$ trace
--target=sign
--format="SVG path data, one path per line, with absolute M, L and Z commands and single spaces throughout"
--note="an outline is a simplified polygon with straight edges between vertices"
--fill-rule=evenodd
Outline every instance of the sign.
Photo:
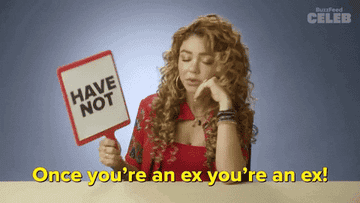
M 108 50 L 81 60 L 72 63 L 58 68 L 57 74 L 69 117 L 77 145 L 81 146 L 104 135 L 109 138 L 115 140 L 114 131 L 131 123 L 121 87 L 119 78 L 116 69 L 112 53 Z

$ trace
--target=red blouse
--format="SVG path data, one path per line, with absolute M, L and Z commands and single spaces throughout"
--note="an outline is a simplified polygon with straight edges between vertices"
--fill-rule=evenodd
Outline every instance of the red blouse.
M 206 158 L 204 155 L 206 151 L 205 147 L 187 145 L 179 143 L 174 143 L 174 146 L 168 146 L 164 152 L 163 150 L 163 159 L 160 164 L 154 163 L 150 155 L 153 151 L 152 149 L 154 145 L 151 141 L 148 136 L 151 132 L 151 118 L 150 114 L 152 101 L 156 97 L 156 93 L 147 97 L 141 101 L 136 119 L 132 137 L 129 146 L 125 159 L 128 163 L 136 167 L 140 170 L 145 172 L 147 176 L 147 180 L 151 180 L 152 175 L 154 171 L 173 171 L 175 174 L 175 181 L 181 181 L 181 175 L 183 171 L 203 171 L 200 176 L 203 181 L 208 181 L 209 179 L 207 172 L 209 169 L 206 164 Z M 180 105 L 180 113 L 177 120 L 193 120 L 195 119 L 187 103 L 185 102 Z M 248 160 L 248 155 L 245 149 L 241 149 L 246 160 Z M 212 116 L 212 114 L 203 124 L 204 127 L 208 122 Z M 207 139 L 207 133 L 205 132 L 205 139 Z M 215 162 L 214 164 L 214 170 L 216 170 Z
M 207 159 L 204 155 L 206 151 L 206 148 L 202 146 L 193 146 L 180 143 L 174 143 L 174 146 L 177 147 L 178 151 L 175 155 L 175 162 L 167 161 L 162 162 L 162 172 L 167 171 L 173 171 L 175 174 L 175 181 L 182 181 L 181 174 L 185 171 L 194 171 L 198 172 L 201 171 L 200 177 L 202 181 L 210 181 L 209 177 L 206 172 L 210 170 L 209 169 L 206 164 Z M 168 147 L 164 154 L 164 160 L 171 160 L 172 157 L 171 152 L 171 147 Z

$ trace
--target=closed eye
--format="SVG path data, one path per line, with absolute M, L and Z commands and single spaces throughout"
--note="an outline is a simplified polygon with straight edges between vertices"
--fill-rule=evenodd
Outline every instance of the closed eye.
M 191 58 L 189 57 L 183 56 L 181 57 L 182 61 L 187 62 L 191 61 Z
M 211 65 L 215 62 L 214 61 L 213 59 L 207 59 L 203 60 L 203 63 L 207 65 Z
M 207 65 L 212 65 L 213 63 L 213 61 L 204 61 L 203 63 Z

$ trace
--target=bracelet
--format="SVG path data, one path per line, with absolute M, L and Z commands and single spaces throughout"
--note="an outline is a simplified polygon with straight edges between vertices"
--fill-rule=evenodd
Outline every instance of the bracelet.
M 217 126 L 219 126 L 221 124 L 232 124 L 237 125 L 237 122 L 233 120 L 220 120 L 222 121 L 218 121 Z
M 235 115 L 224 115 L 219 117 L 218 116 L 218 120 L 235 120 Z
M 235 116 L 236 112 L 236 111 L 232 109 L 228 109 L 230 110 L 220 111 L 218 112 L 217 117 L 218 118 L 224 116 Z
M 237 123 L 235 118 L 236 112 L 235 110 L 231 109 L 223 111 L 219 111 L 217 115 L 218 121 L 217 125 L 219 125 L 219 123 L 229 123 L 234 124 L 236 125 Z

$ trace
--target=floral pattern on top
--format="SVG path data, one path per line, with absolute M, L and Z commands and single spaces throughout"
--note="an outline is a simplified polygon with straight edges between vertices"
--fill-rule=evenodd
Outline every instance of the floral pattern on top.
M 144 109 L 141 109 L 140 112 L 137 117 L 135 121 L 135 126 L 138 131 L 142 130 L 141 129 L 141 123 L 144 119 L 145 117 L 145 113 Z
M 155 113 L 150 111 L 153 109 L 151 105 L 153 100 L 156 96 L 152 95 L 143 100 L 140 104 L 134 126 L 132 137 L 129 145 L 128 152 L 126 157 L 126 161 L 131 165 L 136 166 L 139 170 L 143 170 L 150 174 L 153 171 L 159 170 L 160 166 L 160 163 L 155 163 L 154 165 L 150 165 L 154 162 L 151 159 L 157 154 L 161 156 L 164 152 L 165 148 L 154 153 L 153 148 L 153 144 L 151 140 L 149 140 L 149 135 L 153 133 L 152 128 L 151 121 Z M 194 120 L 195 118 L 186 102 L 180 103 L 180 112 L 177 118 L 177 121 L 181 121 Z M 206 120 L 202 125 L 204 128 L 204 135 L 206 140 L 208 139 L 209 133 L 212 129 L 212 127 L 209 123 L 210 119 L 214 116 L 212 111 L 209 116 Z M 170 149 L 170 158 L 167 160 L 162 160 L 170 163 L 176 161 L 176 157 L 175 157 L 179 150 L 176 146 L 172 146 L 172 149 Z M 243 155 L 246 160 L 250 159 L 247 150 L 250 143 L 244 143 L 242 150 Z M 256 126 L 254 126 L 254 134 L 257 134 L 258 130 Z M 215 163 L 212 164 L 215 166 Z
M 132 138 L 130 142 L 129 149 L 130 147 L 130 154 L 129 154 L 131 158 L 135 159 L 138 164 L 141 164 L 142 162 L 142 157 L 143 149 L 140 143 L 136 141 L 135 140 L 133 135 Z
M 142 122 L 143 122 L 145 117 L 145 113 L 144 109 L 139 109 L 139 112 L 135 121 L 134 129 L 133 133 L 129 146 L 129 156 L 133 159 L 135 159 L 138 164 L 141 164 L 142 162 L 142 158 L 143 148 L 141 144 L 136 140 L 135 135 L 137 133 L 142 130 Z

